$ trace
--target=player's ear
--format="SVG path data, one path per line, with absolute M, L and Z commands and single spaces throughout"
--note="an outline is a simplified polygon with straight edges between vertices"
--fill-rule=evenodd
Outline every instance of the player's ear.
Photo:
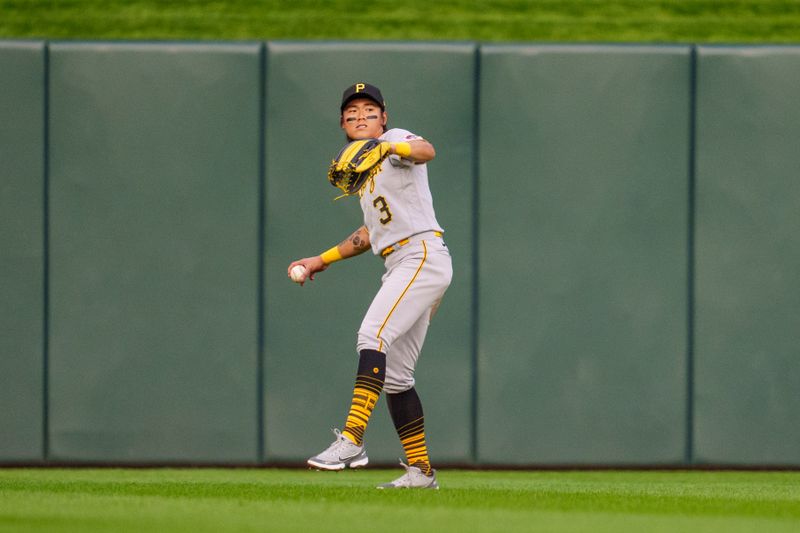
M 340 116 L 340 128 L 343 129 L 345 128 L 344 115 Z
M 386 111 L 382 112 L 382 126 L 385 128 L 388 121 L 388 118 L 386 112 L 384 112 Z

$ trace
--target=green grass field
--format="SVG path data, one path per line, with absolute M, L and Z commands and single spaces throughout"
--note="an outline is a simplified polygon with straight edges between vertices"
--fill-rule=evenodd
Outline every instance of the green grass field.
M 156 0 L 0 0 L 0 38 L 19 37 L 101 39 L 306 39 L 540 41 L 667 42 L 800 43 L 800 0 L 437 0 L 376 0 L 360 4 L 345 0 L 186 0 L 179 2 Z
M 441 471 L 439 476 L 441 491 L 378 491 L 373 486 L 397 476 L 401 470 L 368 470 L 333 473 L 298 470 L 252 469 L 0 469 L 0 531 L 190 531 L 366 532 L 454 532 L 491 531 L 648 532 L 800 532 L 800 472 L 657 472 L 607 471 L 539 472 Z

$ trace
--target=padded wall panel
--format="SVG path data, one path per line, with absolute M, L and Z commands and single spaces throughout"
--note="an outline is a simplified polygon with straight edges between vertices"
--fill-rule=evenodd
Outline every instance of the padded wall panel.
M 627 464 L 678 463 L 684 458 L 686 405 L 687 241 L 690 58 L 689 47 L 607 46 L 486 46 L 481 49 L 480 150 L 478 457 L 482 463 L 551 464 Z
M 437 215 L 454 259 L 454 280 L 431 327 L 418 365 L 417 388 L 424 404 L 432 460 L 464 461 L 470 458 L 471 339 L 470 306 L 472 295 L 472 160 L 475 58 L 474 45 L 346 43 L 268 43 L 267 78 L 267 217 L 265 415 L 267 460 L 300 461 L 324 448 L 333 439 L 328 428 L 343 425 L 349 406 L 357 364 L 356 333 L 365 312 L 381 281 L 382 261 L 369 253 L 333 266 L 302 287 L 289 282 L 285 269 L 292 260 L 319 253 L 342 240 L 364 222 L 356 198 L 333 200 L 339 193 L 325 179 L 328 163 L 346 141 L 339 125 L 341 92 L 351 84 L 362 80 L 380 87 L 387 102 L 389 126 L 411 130 L 432 141 L 438 153 L 428 167 Z M 403 454 L 385 406 L 385 399 L 380 400 L 366 436 L 372 462 L 394 462 Z
M 257 460 L 258 254 L 260 44 L 57 43 L 51 46 L 50 158 L 51 168 L 51 458 L 60 460 L 224 462 Z
M 43 361 L 44 287 L 44 108 L 45 48 L 43 43 L 29 42 L 0 41 L 0 407 L 0 461 L 43 459 L 43 404 L 44 372 Z
M 698 462 L 769 465 L 800 464 L 800 275 L 800 104 L 800 49 L 796 47 L 700 47 L 698 52 L 697 173 L 697 211 L 695 435 L 695 455 Z

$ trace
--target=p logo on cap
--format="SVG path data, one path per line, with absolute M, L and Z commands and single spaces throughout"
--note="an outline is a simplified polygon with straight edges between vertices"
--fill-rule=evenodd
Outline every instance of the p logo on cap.
M 381 110 L 385 110 L 386 105 L 382 95 L 379 89 L 373 85 L 363 82 L 358 82 L 348 87 L 343 93 L 340 110 L 343 111 L 347 103 L 351 100 L 357 98 L 368 98 L 374 101 L 380 106 Z

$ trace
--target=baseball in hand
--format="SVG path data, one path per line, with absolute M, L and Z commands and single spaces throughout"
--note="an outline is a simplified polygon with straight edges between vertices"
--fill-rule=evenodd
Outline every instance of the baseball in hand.
M 307 272 L 306 268 L 302 265 L 296 265 L 291 269 L 290 274 L 291 279 L 296 283 L 301 283 L 305 281 Z

